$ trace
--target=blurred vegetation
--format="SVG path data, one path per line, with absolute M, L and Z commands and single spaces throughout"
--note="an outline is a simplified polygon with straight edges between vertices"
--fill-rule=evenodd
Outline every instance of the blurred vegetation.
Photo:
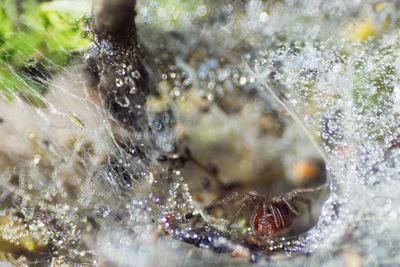
M 45 91 L 43 83 L 51 72 L 60 67 L 67 66 L 75 56 L 88 49 L 91 43 L 89 28 L 90 19 L 89 15 L 91 3 L 73 0 L 65 1 L 60 0 L 52 1 L 26 0 L 19 1 L 15 0 L 1 0 L 0 6 L 0 94 L 8 100 L 12 100 L 12 95 L 16 92 L 21 92 L 28 94 L 36 92 L 42 95 Z

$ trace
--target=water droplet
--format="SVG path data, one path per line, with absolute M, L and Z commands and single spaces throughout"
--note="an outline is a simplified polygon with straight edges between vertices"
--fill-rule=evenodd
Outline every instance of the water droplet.
M 41 156 L 38 154 L 37 153 L 34 157 L 33 164 L 34 162 L 34 165 L 40 164 L 39 163 L 41 159 Z
M 116 97 L 115 99 L 116 103 L 122 107 L 129 107 L 130 105 L 130 101 L 128 97 L 126 96 L 122 96 L 120 97 Z
M 118 86 L 118 88 L 123 86 L 123 81 L 120 79 L 118 78 L 116 78 L 115 82 L 117 88 Z
M 125 80 L 125 84 L 129 84 L 133 83 L 132 79 L 129 77 L 125 77 L 124 82 Z
M 328 126 L 329 130 L 330 131 L 332 132 L 337 130 L 337 125 L 333 120 L 329 120 L 328 122 Z
M 214 94 L 210 93 L 206 95 L 206 99 L 211 102 L 212 101 L 213 101 L 215 97 Z
M 268 13 L 264 12 L 262 12 L 259 16 L 260 23 L 261 22 L 266 22 L 267 21 L 269 16 L 268 17 Z
M 154 124 L 154 128 L 153 126 L 154 130 L 159 131 L 162 129 L 162 123 L 160 122 L 155 122 Z
M 242 76 L 239 80 L 240 85 L 243 86 L 248 83 L 246 82 L 248 81 L 246 76 Z
M 227 79 L 229 77 L 230 73 L 231 72 L 227 69 L 225 69 L 221 68 L 217 70 L 217 78 L 219 81 L 223 81 Z
M 177 87 L 173 88 L 173 89 L 170 94 L 172 97 L 179 97 L 181 94 L 180 89 Z
M 192 84 L 192 79 L 188 78 L 183 81 L 183 85 L 188 86 Z
M 315 122 L 315 119 L 310 115 L 306 115 L 304 118 L 304 119 L 306 126 L 310 127 L 314 126 Z
M 130 89 L 129 93 L 131 94 L 135 94 L 137 90 L 135 86 L 134 86 Z
M 102 204 L 99 208 L 98 206 L 98 211 L 97 209 L 98 214 L 104 218 L 108 216 L 110 214 L 110 210 L 107 206 L 103 205 Z
M 207 13 L 207 7 L 204 5 L 200 5 L 199 7 L 198 5 L 197 11 L 196 9 L 198 15 L 201 16 L 205 16 Z
M 209 85 L 207 86 L 209 90 L 213 90 L 215 88 L 216 84 L 216 82 L 215 81 L 211 81 L 207 84 Z
M 139 79 L 141 76 L 138 70 L 133 71 L 131 73 L 131 77 L 135 79 Z

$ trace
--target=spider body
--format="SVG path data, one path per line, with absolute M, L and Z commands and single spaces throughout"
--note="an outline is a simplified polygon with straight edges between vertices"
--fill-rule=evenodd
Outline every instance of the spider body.
M 270 237 L 287 229 L 291 226 L 295 218 L 294 214 L 282 203 L 274 203 L 272 202 L 268 203 L 265 199 L 263 203 L 267 203 L 267 208 L 268 212 L 264 214 L 264 209 L 263 205 L 257 205 L 257 206 L 252 216 L 251 222 L 251 226 L 254 232 L 262 236 Z
M 323 185 L 318 187 L 312 188 L 298 189 L 290 192 L 285 195 L 268 200 L 262 196 L 235 192 L 220 200 L 211 203 L 211 206 L 221 205 L 226 202 L 240 198 L 243 199 L 240 206 L 235 215 L 228 225 L 229 228 L 234 223 L 239 216 L 243 208 L 251 204 L 256 205 L 251 220 L 251 227 L 256 235 L 268 238 L 272 237 L 290 228 L 293 222 L 298 215 L 298 212 L 293 204 L 296 200 L 307 204 L 310 220 L 312 220 L 311 211 L 311 203 L 309 199 L 297 196 L 302 193 L 312 192 L 323 189 L 326 185 Z

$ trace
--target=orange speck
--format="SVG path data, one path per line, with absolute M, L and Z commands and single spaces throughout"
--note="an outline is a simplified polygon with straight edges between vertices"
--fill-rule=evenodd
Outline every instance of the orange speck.
M 311 179 L 315 177 L 318 173 L 318 170 L 316 165 L 312 163 L 308 162 L 298 162 L 293 165 L 293 170 L 296 176 L 300 178 L 307 179 Z

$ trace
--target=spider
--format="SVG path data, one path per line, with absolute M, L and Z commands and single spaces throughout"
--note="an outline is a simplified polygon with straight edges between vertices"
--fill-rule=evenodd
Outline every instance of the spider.
M 243 198 L 240 207 L 237 211 L 227 227 L 229 228 L 237 219 L 244 208 L 251 204 L 255 204 L 255 208 L 251 220 L 251 226 L 255 234 L 262 237 L 269 238 L 290 228 L 290 227 L 294 220 L 298 216 L 298 212 L 292 203 L 295 201 L 300 201 L 307 204 L 310 221 L 312 220 L 311 209 L 311 203 L 309 199 L 300 197 L 297 196 L 302 193 L 312 192 L 320 190 L 326 187 L 326 184 L 313 188 L 309 188 L 297 189 L 282 196 L 276 197 L 270 200 L 258 195 L 254 195 L 246 193 L 241 193 L 235 192 L 218 201 L 211 202 L 209 206 L 215 206 L 220 205 L 226 202 L 240 198 Z

